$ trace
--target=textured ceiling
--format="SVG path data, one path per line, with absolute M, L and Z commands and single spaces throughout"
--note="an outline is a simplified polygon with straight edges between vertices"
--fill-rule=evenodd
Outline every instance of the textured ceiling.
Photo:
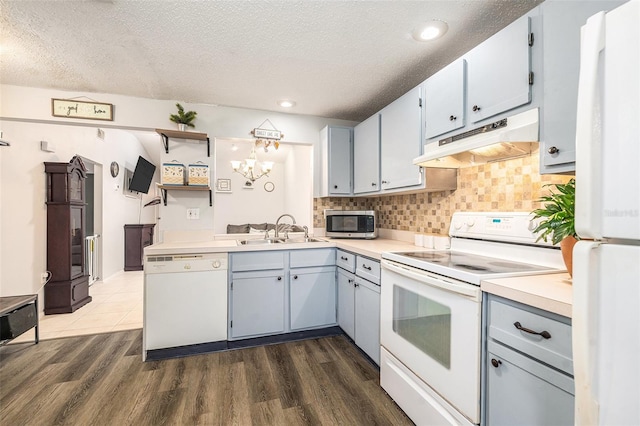
M 537 5 L 542 0 L 352 1 L 15 1 L 0 0 L 0 80 L 5 84 L 86 92 L 119 94 L 139 97 L 280 111 L 285 110 L 276 104 L 277 99 L 290 98 L 298 104 L 287 112 L 361 121 L 391 102 L 444 66 Z M 449 32 L 439 41 L 418 43 L 411 38 L 410 32 L 421 23 L 431 19 L 445 20 L 449 25 Z

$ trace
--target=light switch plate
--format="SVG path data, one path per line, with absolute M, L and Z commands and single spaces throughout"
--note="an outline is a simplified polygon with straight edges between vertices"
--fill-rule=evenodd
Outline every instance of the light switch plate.
M 199 219 L 199 208 L 194 208 L 192 209 L 187 209 L 187 219 L 191 220 L 195 220 Z

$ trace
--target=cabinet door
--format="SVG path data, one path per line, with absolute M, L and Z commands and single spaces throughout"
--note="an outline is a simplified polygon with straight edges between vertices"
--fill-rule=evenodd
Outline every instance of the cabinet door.
M 460 58 L 441 70 L 425 81 L 424 86 L 425 94 L 424 98 L 425 116 L 425 139 L 429 139 L 464 126 L 465 122 L 464 100 L 466 79 L 465 80 L 466 64 L 464 59 Z
M 285 280 L 284 270 L 263 272 L 250 272 L 233 274 L 231 285 L 231 321 L 230 334 L 232 338 L 282 333 L 284 329 L 284 318 Z
M 290 318 L 291 330 L 297 330 L 332 325 L 336 324 L 336 280 L 334 267 L 290 269 Z
M 84 251 L 85 243 L 85 216 L 84 207 L 71 205 L 69 208 L 70 214 L 70 227 L 71 271 L 70 275 L 71 279 L 77 278 L 85 275 L 85 255 Z
M 422 184 L 422 177 L 419 166 L 413 165 L 413 159 L 421 154 L 422 144 L 422 126 L 421 87 L 412 90 L 381 110 L 381 186 L 383 190 L 387 190 L 418 185 Z
M 529 38 L 529 17 L 525 16 L 519 19 L 478 46 L 467 55 L 468 97 L 467 111 L 471 122 L 475 123 L 522 105 L 529 103 L 531 99 L 531 87 L 529 83 L 529 76 L 531 69 Z
M 604 1 L 546 1 L 541 5 L 543 17 L 542 24 L 542 42 L 544 58 L 543 78 L 544 86 L 544 104 L 541 110 L 540 137 L 541 173 L 561 173 L 575 170 L 575 141 L 577 101 L 580 61 L 580 29 L 589 17 L 597 12 L 609 10 L 624 2 L 606 0 Z
M 355 331 L 356 335 L 355 342 L 376 364 L 380 365 L 380 287 L 356 276 L 355 281 L 356 285 L 355 296 Z
M 572 378 L 546 366 L 524 355 L 493 342 L 489 342 L 487 362 L 487 411 L 486 424 L 491 425 L 574 425 L 574 387 Z
M 328 152 L 328 194 L 350 195 L 352 191 L 352 129 L 339 127 L 329 127 Z
M 338 324 L 347 335 L 355 341 L 355 291 L 354 283 L 355 275 L 340 268 L 338 268 L 337 276 L 338 294 Z
M 354 174 L 354 194 L 377 192 L 380 190 L 380 115 L 376 114 L 354 127 L 354 158 L 353 162 Z

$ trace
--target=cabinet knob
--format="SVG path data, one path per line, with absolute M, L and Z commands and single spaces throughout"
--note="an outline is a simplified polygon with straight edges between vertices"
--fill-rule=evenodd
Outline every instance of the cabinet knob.
M 374 187 L 378 185 L 374 182 L 373 181 L 371 185 Z
M 557 147 L 553 146 L 549 148 L 548 151 L 549 154 L 555 154 L 559 152 L 559 149 Z
M 384 184 L 388 184 L 389 182 L 385 180 L 382 180 L 381 183 Z
M 277 278 L 278 281 L 281 281 L 282 279 L 281 275 L 280 277 L 279 275 Z
M 336 185 L 334 185 L 334 189 L 337 189 L 339 187 Z
M 295 274 L 293 277 L 294 280 L 297 280 L 298 278 L 297 274 L 296 276 Z
M 477 105 L 473 105 L 472 110 L 475 112 L 479 111 L 482 109 Z
M 453 115 L 450 115 L 449 119 L 450 121 L 454 121 L 457 120 L 457 117 Z
M 358 283 L 354 281 L 354 287 L 359 287 L 359 284 Z
M 491 361 L 491 365 L 492 363 L 493 367 L 497 368 L 503 363 L 499 360 L 496 360 L 494 357 Z

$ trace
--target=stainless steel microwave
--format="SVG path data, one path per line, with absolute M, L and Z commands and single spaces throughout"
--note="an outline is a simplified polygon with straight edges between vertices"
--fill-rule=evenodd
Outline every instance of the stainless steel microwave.
M 349 238 L 372 239 L 377 237 L 377 233 L 376 212 L 372 210 L 365 211 L 326 210 L 325 214 L 326 230 L 325 234 L 329 237 L 342 238 Z

